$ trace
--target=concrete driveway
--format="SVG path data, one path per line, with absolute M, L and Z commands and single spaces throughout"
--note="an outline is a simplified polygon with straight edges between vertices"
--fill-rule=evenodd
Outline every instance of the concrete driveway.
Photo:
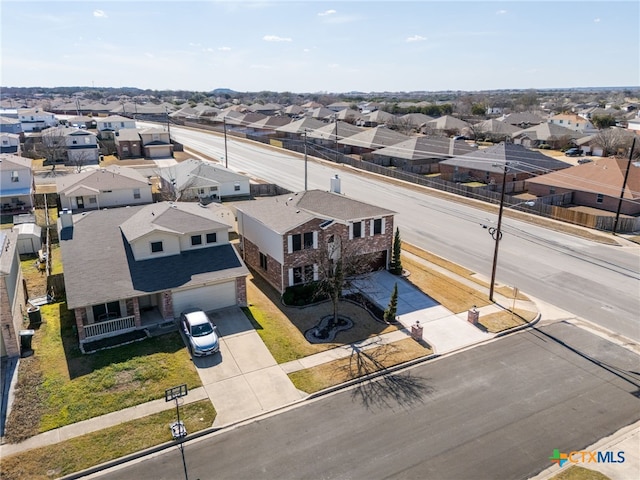
M 247 318 L 239 308 L 233 307 L 208 314 L 217 326 L 221 337 L 219 353 L 209 357 L 194 357 L 194 362 L 206 392 L 216 410 L 217 415 L 213 425 L 217 427 L 237 422 L 273 410 L 304 398 L 306 394 L 297 390 L 281 367 L 276 362 Z

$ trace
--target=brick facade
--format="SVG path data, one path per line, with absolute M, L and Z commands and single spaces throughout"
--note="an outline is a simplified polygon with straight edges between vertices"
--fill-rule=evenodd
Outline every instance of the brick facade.
M 267 269 L 262 268 L 260 264 L 260 253 L 258 247 L 248 240 L 244 239 L 245 256 L 244 261 L 282 294 L 289 285 L 289 269 L 311 265 L 318 262 L 318 250 L 313 248 L 304 248 L 289 254 L 289 235 L 317 232 L 317 248 L 327 248 L 327 243 L 331 235 L 342 237 L 343 241 L 348 242 L 350 251 L 356 251 L 363 255 L 372 255 L 372 262 L 382 258 L 382 264 L 372 265 L 372 268 L 387 268 L 390 258 L 394 234 L 393 216 L 384 216 L 384 234 L 371 235 L 371 219 L 363 220 L 362 237 L 349 239 L 349 225 L 336 222 L 325 229 L 319 228 L 324 219 L 314 219 L 289 231 L 282 236 L 282 247 L 284 254 L 284 264 L 280 263 L 272 257 L 267 256 Z
M 242 306 L 247 306 L 247 296 L 246 281 L 246 277 L 237 277 L 235 281 L 236 295 L 236 301 L 237 305 Z
M 166 291 L 161 293 L 161 301 L 159 305 L 160 313 L 164 319 L 169 320 L 174 318 L 173 305 L 173 299 L 171 291 Z

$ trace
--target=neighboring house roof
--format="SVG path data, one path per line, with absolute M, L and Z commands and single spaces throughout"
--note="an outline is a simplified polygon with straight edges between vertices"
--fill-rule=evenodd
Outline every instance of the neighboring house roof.
M 57 193 L 67 195 L 80 193 L 79 189 L 89 192 L 93 195 L 106 190 L 118 190 L 147 187 L 148 185 L 148 179 L 135 170 L 127 167 L 109 166 L 110 167 L 68 175 L 56 177 Z
M 472 170 L 478 170 L 503 173 L 505 165 L 511 165 L 514 172 L 545 172 L 567 168 L 571 165 L 534 150 L 530 150 L 523 146 L 518 144 L 508 143 L 502 143 L 485 149 L 441 161 L 440 165 L 449 165 Z
M 232 182 L 248 181 L 247 177 L 215 164 L 195 159 L 187 159 L 173 166 L 162 168 L 159 173 L 163 178 L 171 182 L 175 182 L 175 187 L 179 190 L 187 187 L 200 188 Z
M 323 119 L 332 118 L 336 113 L 336 112 L 327 108 L 323 107 L 319 107 L 314 109 L 307 112 L 306 115 L 307 116 L 318 119 Z
M 116 142 L 125 141 L 140 141 L 140 137 L 139 132 L 137 128 L 124 128 L 116 132 L 115 139 Z
M 593 161 L 572 167 L 570 169 L 546 174 L 526 181 L 532 183 L 552 186 L 565 189 L 601 194 L 611 197 L 620 197 L 621 187 L 624 183 L 625 172 L 629 164 L 628 159 L 609 157 L 592 157 Z M 630 167 L 623 199 L 636 201 L 640 200 L 640 166 L 639 162 L 633 162 Z
M 129 118 L 118 115 L 111 115 L 107 117 L 100 117 L 96 119 L 97 124 L 98 123 L 105 123 L 112 122 L 110 123 L 119 122 L 134 122 L 136 121 Z
M 480 132 L 485 132 L 504 135 L 510 135 L 514 133 L 522 130 L 521 128 L 511 124 L 501 121 L 494 119 L 489 119 L 475 124 L 474 129 Z
M 238 117 L 230 116 L 226 116 L 226 123 L 230 125 L 236 125 L 247 126 L 253 123 L 257 122 L 266 118 L 267 116 L 261 113 L 251 112 L 250 113 L 242 114 Z
M 457 155 L 461 155 L 476 151 L 477 147 L 472 146 L 463 141 L 457 141 L 451 138 L 435 137 L 425 137 L 413 137 L 403 142 L 377 150 L 372 154 L 376 155 L 413 160 L 440 157 L 449 157 Z
M 405 121 L 415 126 L 420 126 L 430 121 L 434 120 L 434 118 L 430 116 L 420 113 L 411 113 L 400 116 L 400 120 Z
M 278 132 L 300 134 L 304 133 L 305 131 L 309 129 L 313 130 L 318 129 L 326 125 L 326 123 L 311 117 L 305 117 L 305 118 L 295 121 L 281 127 L 276 128 L 277 133 Z
M 283 113 L 287 115 L 298 115 L 304 112 L 305 111 L 301 106 L 295 105 L 291 105 L 284 108 Z
M 270 129 L 274 130 L 277 128 L 291 123 L 291 118 L 284 116 L 269 116 L 246 126 L 257 129 Z
M 376 149 L 393 145 L 409 139 L 410 137 L 385 127 L 378 126 L 380 127 L 371 128 L 359 133 L 338 141 L 339 144 L 347 145 L 371 149 Z
M 629 147 L 633 138 L 637 138 L 636 134 L 629 130 L 622 128 L 615 127 L 611 127 L 608 129 L 615 133 L 616 137 L 624 141 L 629 141 Z M 574 142 L 578 145 L 589 145 L 593 144 L 597 146 L 601 146 L 598 142 L 601 133 L 599 132 L 593 134 L 579 138 Z M 602 132 L 606 132 L 607 130 L 603 130 Z
M 32 159 L 23 157 L 17 155 L 6 153 L 2 153 L 0 156 L 0 171 L 12 171 L 18 169 L 32 169 Z
M 361 115 L 359 111 L 348 108 L 336 112 L 336 117 L 334 117 L 338 120 L 353 120 L 357 118 Z
M 234 205 L 238 210 L 262 223 L 268 228 L 282 235 L 299 225 L 303 224 L 313 219 L 321 219 L 338 221 L 343 223 L 364 219 L 392 215 L 393 211 L 355 200 L 340 194 L 317 190 L 310 190 L 305 192 L 283 195 L 245 202 L 239 202 Z
M 7 125 L 17 125 L 22 123 L 17 119 L 1 116 L 0 117 L 0 124 Z
M 360 118 L 365 121 L 380 123 L 392 122 L 392 121 L 396 120 L 396 116 L 390 113 L 386 112 L 382 110 L 377 110 L 373 112 L 362 116 Z
M 438 130 L 452 130 L 465 128 L 471 125 L 467 122 L 459 119 L 455 117 L 449 115 L 445 115 L 433 120 L 426 122 L 426 126 L 433 129 Z
M 238 256 L 231 244 L 185 251 L 179 254 L 138 261 L 134 259 L 130 246 L 119 227 L 135 216 L 140 220 L 139 212 L 143 212 L 142 217 L 148 217 L 153 210 L 160 211 L 160 203 L 145 206 L 96 210 L 73 216 L 73 226 L 61 230 L 60 244 L 65 272 L 65 283 L 68 308 L 75 308 L 183 287 L 196 286 L 247 275 L 248 271 Z M 201 220 L 192 220 L 193 213 L 177 208 L 162 218 L 163 227 L 177 231 L 185 231 L 185 225 L 193 225 Z M 215 220 L 201 223 L 212 230 L 218 225 Z M 190 205 L 204 211 L 209 210 L 194 204 Z
M 351 103 L 345 102 L 335 102 L 328 105 L 327 104 L 327 108 L 337 111 L 346 109 L 350 108 Z
M 503 116 L 497 120 L 502 121 L 511 125 L 535 125 L 540 124 L 546 121 L 543 117 L 530 112 L 522 112 L 518 113 L 513 113 Z
M 161 127 L 147 127 L 149 128 L 145 128 L 138 130 L 140 134 L 140 135 L 144 135 L 163 134 L 168 134 L 167 130 L 165 128 Z
M 534 140 L 549 141 L 559 140 L 564 137 L 575 139 L 579 138 L 584 135 L 582 132 L 570 129 L 560 125 L 549 123 L 541 123 L 541 124 L 525 129 L 519 131 L 512 134 L 513 138 L 527 137 Z
M 308 132 L 309 138 L 321 139 L 335 141 L 337 132 L 338 139 L 345 138 L 365 131 L 365 127 L 358 127 L 352 124 L 338 120 L 336 128 L 336 123 L 329 123 L 315 130 Z

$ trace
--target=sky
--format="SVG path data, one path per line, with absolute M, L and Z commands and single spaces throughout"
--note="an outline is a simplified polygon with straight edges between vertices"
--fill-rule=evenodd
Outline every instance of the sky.
M 207 92 L 220 87 L 242 92 L 268 91 L 302 93 L 383 92 L 460 90 L 469 91 L 508 89 L 640 86 L 640 3 L 636 0 L 614 1 L 480 1 L 432 0 L 398 1 L 358 0 L 306 1 L 278 0 L 268 1 L 90 0 L 60 1 L 0 0 L 1 54 L 0 85 L 6 87 L 57 87 L 61 86 L 132 87 L 157 90 L 183 90 Z

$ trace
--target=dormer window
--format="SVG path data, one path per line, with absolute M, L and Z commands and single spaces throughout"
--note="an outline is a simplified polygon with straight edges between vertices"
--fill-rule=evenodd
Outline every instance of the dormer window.
M 19 182 L 19 175 L 18 171 L 12 171 L 11 176 L 11 182 L 15 182 L 13 183 Z
M 162 241 L 159 241 L 155 242 L 151 242 L 151 252 L 154 253 L 162 252 L 163 250 L 163 243 Z
M 213 233 L 207 233 L 206 236 L 206 240 L 207 244 L 214 243 L 218 242 L 217 241 L 217 235 L 214 231 Z
M 191 245 L 194 246 L 202 245 L 202 236 L 200 235 L 192 235 L 191 238 Z

